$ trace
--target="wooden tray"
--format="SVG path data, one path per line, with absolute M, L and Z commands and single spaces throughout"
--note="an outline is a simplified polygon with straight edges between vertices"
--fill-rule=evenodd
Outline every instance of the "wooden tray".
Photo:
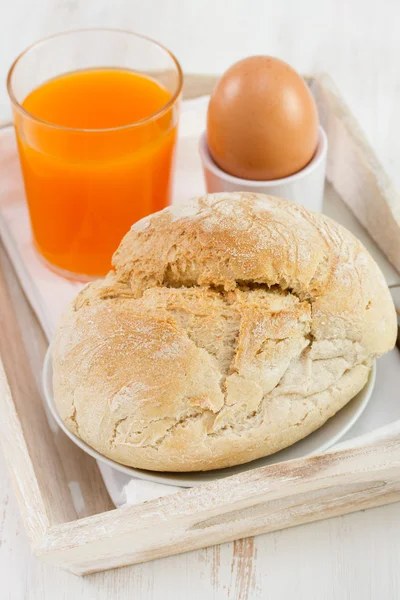
M 0 437 L 33 552 L 45 560 L 80 575 L 144 561 L 400 500 L 400 422 L 353 440 L 342 449 L 321 455 L 258 469 L 139 505 L 114 510 L 94 460 L 77 448 L 62 432 L 50 430 L 42 402 L 39 383 L 42 363 L 47 344 L 38 322 L 24 296 L 4 251 L 0 246 L 0 355 Z M 363 211 L 364 223 L 371 235 L 377 239 L 388 257 L 400 271 L 400 246 L 399 225 L 395 216 L 398 199 L 353 119 L 328 80 L 324 75 L 310 80 L 329 139 L 328 180 L 355 212 Z M 214 77 L 187 77 L 185 89 L 187 98 L 210 92 Z M 399 282 L 397 273 L 388 270 L 389 283 Z M 382 241 L 382 230 L 387 232 L 386 240 Z

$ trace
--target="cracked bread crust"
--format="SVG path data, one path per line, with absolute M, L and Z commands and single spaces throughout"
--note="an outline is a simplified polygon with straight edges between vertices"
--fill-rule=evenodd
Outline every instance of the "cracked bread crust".
M 275 452 L 290 445 L 314 431 L 339 410 L 365 385 L 373 359 L 395 345 L 396 325 L 394 308 L 381 272 L 363 246 L 350 233 L 323 215 L 316 215 L 283 200 L 262 195 L 238 193 L 207 195 L 178 208 L 170 207 L 134 225 L 113 257 L 114 270 L 103 280 L 89 285 L 81 292 L 62 317 L 53 343 L 54 395 L 60 415 L 71 430 L 98 451 L 118 462 L 140 468 L 163 471 L 209 470 L 243 463 Z

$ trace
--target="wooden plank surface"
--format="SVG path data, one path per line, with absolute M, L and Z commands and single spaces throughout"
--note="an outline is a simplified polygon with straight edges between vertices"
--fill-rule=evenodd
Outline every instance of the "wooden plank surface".
M 281 569 L 283 565 L 273 561 L 273 548 L 283 543 L 286 550 L 285 570 L 293 568 L 300 557 L 290 551 L 290 539 L 298 539 L 297 549 L 301 547 L 302 528 L 298 528 L 292 537 L 286 532 L 280 532 L 254 539 L 248 538 L 218 547 L 202 550 L 180 557 L 173 557 L 159 561 L 155 564 L 140 565 L 93 576 L 81 584 L 71 576 L 44 565 L 36 565 L 23 544 L 15 544 L 22 557 L 40 571 L 69 589 L 62 597 L 78 597 L 78 588 L 89 597 L 104 598 L 114 597 L 116 590 L 123 590 L 123 597 L 156 598 L 163 598 L 163 591 L 174 585 L 175 589 L 174 598 L 186 598 L 190 588 L 192 598 L 215 597 L 247 598 L 252 597 L 264 598 L 265 580 L 261 570 L 266 569 L 270 580 L 274 578 L 273 568 Z M 45 342 L 40 328 L 21 291 L 6 258 L 2 255 L 1 272 L 8 281 L 7 288 L 11 290 L 10 301 L 18 317 L 18 330 L 14 333 L 15 317 L 12 324 L 7 323 L 8 331 L 7 339 L 14 340 L 18 351 L 11 356 L 18 361 L 19 338 L 24 338 L 27 358 L 24 378 L 30 381 L 32 371 L 37 375 L 45 347 Z M 362 520 L 362 512 L 352 519 L 344 517 L 348 530 L 346 535 L 361 535 L 369 519 L 383 519 L 385 523 L 391 522 L 391 528 L 400 534 L 399 519 L 394 517 L 400 514 L 397 504 L 383 512 L 373 511 L 367 514 L 372 516 Z M 308 544 L 313 543 L 315 558 L 321 548 L 319 541 L 338 530 L 328 521 L 308 527 L 314 532 L 308 535 Z M 196 78 L 186 80 L 186 90 L 189 95 L 205 94 L 215 78 L 207 78 L 201 82 Z M 99 505 L 85 507 L 86 514 L 94 514 L 104 506 L 110 507 L 107 498 L 100 493 Z M 386 553 L 387 565 L 393 564 L 393 552 L 400 552 L 400 547 L 391 540 Z M 182 567 L 186 576 L 185 592 L 176 591 L 176 583 L 181 576 Z M 317 572 L 314 576 L 320 584 L 321 597 L 331 598 Z M 67 519 L 73 509 L 66 501 L 66 515 L 56 519 Z M 95 486 L 101 490 L 103 484 L 95 475 Z M 88 456 L 89 464 L 83 470 L 93 472 L 91 460 Z M 158 569 L 158 581 L 152 575 L 154 568 Z M 84 484 L 86 475 L 77 474 Z M 66 447 L 61 447 L 61 452 L 70 452 Z M 0 525 L 0 533 L 4 526 L 4 520 Z M 207 588 L 210 596 L 203 596 Z M 370 569 L 372 565 L 370 552 L 369 557 Z M 60 486 L 65 485 L 60 476 Z M 37 592 L 34 597 L 44 597 Z M 172 597 L 167 591 L 165 598 Z M 373 513 L 384 516 L 373 517 Z M 10 354 L 8 365 L 12 363 Z M 2 470 L 2 482 L 5 477 Z M 368 538 L 364 543 L 368 547 Z
M 64 503 L 50 502 L 44 506 L 48 524 L 63 522 L 111 509 L 112 504 L 105 489 L 95 461 L 89 456 L 82 452 L 57 428 L 52 432 L 45 414 L 40 391 L 41 387 L 40 380 L 44 355 L 47 348 L 47 342 L 38 321 L 26 299 L 3 247 L 0 241 L 0 354 L 17 409 L 19 419 L 24 430 L 30 432 L 25 437 L 29 444 L 26 450 L 33 463 L 42 466 L 35 474 L 44 486 L 50 472 L 53 483 L 52 495 L 64 498 Z M 21 439 L 17 439 L 17 432 L 10 432 L 10 438 L 3 440 L 4 449 L 10 456 L 10 463 L 14 462 L 20 451 Z M 81 500 L 78 506 L 74 506 L 69 485 L 72 480 L 79 489 Z M 20 499 L 22 506 L 28 505 L 32 499 L 33 489 L 24 492 L 22 481 L 17 481 L 16 485 L 21 494 L 30 493 L 27 504 L 21 495 Z
M 325 453 L 252 470 L 227 478 L 138 505 L 51 527 L 35 551 L 47 561 L 82 575 L 127 564 L 146 561 L 210 545 L 211 541 L 220 542 L 238 539 L 250 533 L 256 535 L 398 501 L 400 500 L 400 420 L 347 442 L 342 447 Z
M 334 183 L 335 190 L 346 203 L 360 222 L 396 269 L 400 273 L 400 196 L 377 158 L 360 127 L 339 93 L 335 85 L 328 75 L 321 75 L 311 86 L 318 105 L 321 123 L 327 134 L 330 147 L 328 152 L 327 169 L 327 179 Z

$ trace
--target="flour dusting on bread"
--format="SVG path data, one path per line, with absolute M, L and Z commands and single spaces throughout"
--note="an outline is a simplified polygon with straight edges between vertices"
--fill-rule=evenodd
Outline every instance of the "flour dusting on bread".
M 62 418 L 82 439 L 105 455 L 121 463 L 145 469 L 175 471 L 209 470 L 238 464 L 276 452 L 311 433 L 344 406 L 365 385 L 373 360 L 393 346 L 396 334 L 395 310 L 381 272 L 367 251 L 349 232 L 323 215 L 314 214 L 284 200 L 256 194 L 236 193 L 208 195 L 159 212 L 132 226 L 113 257 L 114 270 L 101 281 L 88 285 L 68 308 L 59 325 L 53 347 L 54 385 L 55 399 Z

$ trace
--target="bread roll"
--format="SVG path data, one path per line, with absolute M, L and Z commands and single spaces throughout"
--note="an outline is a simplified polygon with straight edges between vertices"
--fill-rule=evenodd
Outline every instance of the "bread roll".
M 320 427 L 364 387 L 374 358 L 394 347 L 397 328 L 393 304 L 382 274 L 362 244 L 347 231 L 324 215 L 310 213 L 304 208 L 281 199 L 255 194 L 223 194 L 203 196 L 181 207 L 170 207 L 135 224 L 122 241 L 113 258 L 114 270 L 103 280 L 88 285 L 69 306 L 59 324 L 53 345 L 54 391 L 58 411 L 69 428 L 96 450 L 115 461 L 138 468 L 165 471 L 210 470 L 244 463 L 276 452 L 296 442 Z

